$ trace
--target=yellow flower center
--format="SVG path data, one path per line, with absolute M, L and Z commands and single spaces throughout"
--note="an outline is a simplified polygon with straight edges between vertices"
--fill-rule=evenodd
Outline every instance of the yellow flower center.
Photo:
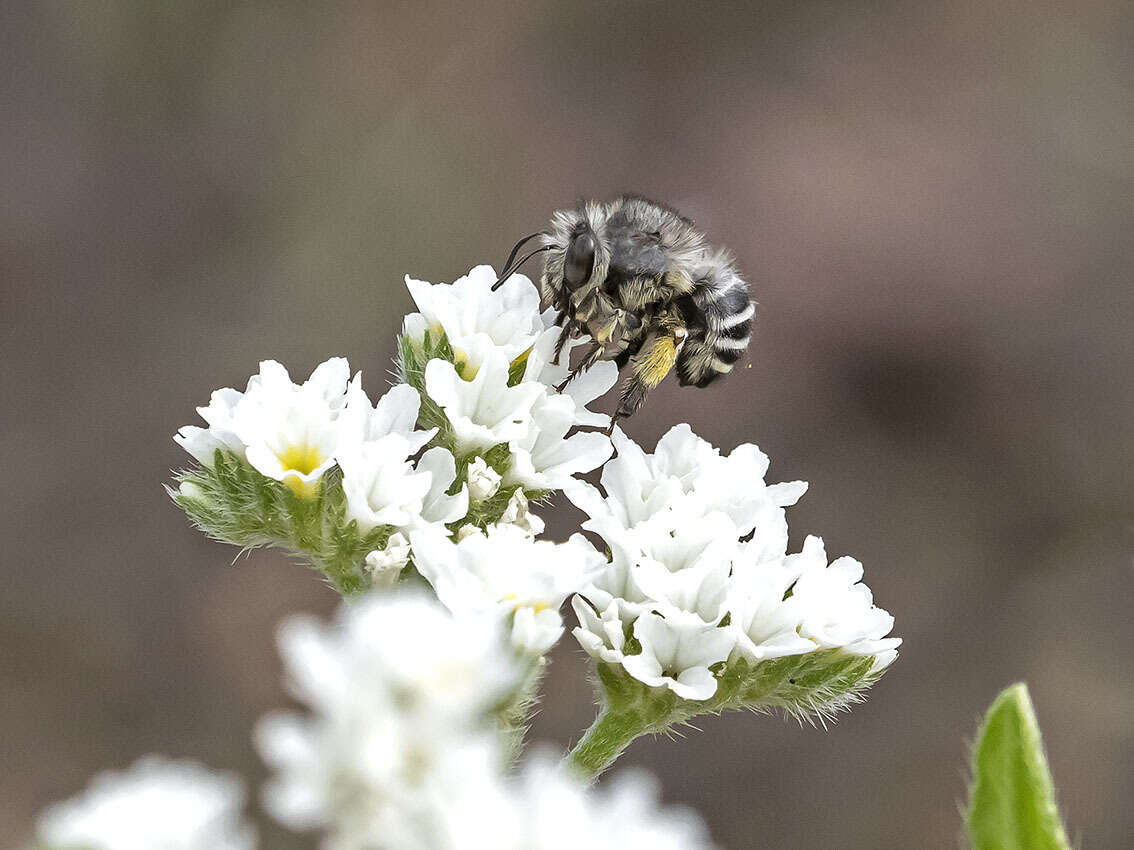
M 513 613 L 522 607 L 530 607 L 536 613 L 542 612 L 550 607 L 548 603 L 542 601 L 538 601 L 527 605 L 517 602 L 513 607 Z M 510 593 L 501 598 L 501 602 L 514 602 L 518 599 L 518 595 L 514 593 Z
M 308 475 L 316 469 L 325 461 L 318 448 L 308 445 L 289 446 L 284 452 L 277 455 L 284 472 L 282 482 L 297 495 L 303 498 L 310 498 L 314 495 L 319 482 L 304 481 L 300 476 Z

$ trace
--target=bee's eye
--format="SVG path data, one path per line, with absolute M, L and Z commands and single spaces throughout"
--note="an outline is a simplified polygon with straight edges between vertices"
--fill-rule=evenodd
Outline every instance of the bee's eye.
M 597 245 L 596 239 L 592 233 L 584 232 L 574 237 L 568 247 L 564 263 L 564 275 L 565 283 L 572 289 L 576 289 L 589 279 L 593 270 Z

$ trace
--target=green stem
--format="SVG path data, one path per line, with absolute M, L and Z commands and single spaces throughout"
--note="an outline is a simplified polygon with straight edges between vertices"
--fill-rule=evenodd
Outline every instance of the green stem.
M 524 681 L 512 697 L 497 713 L 498 723 L 507 743 L 507 760 L 510 765 L 517 760 L 522 751 L 532 715 L 539 702 L 539 688 L 546 670 L 546 658 L 540 658 L 535 661 L 525 677 Z
M 593 780 L 609 767 L 636 738 L 650 730 L 637 711 L 617 712 L 605 707 L 569 755 L 568 760 L 573 769 L 586 779 Z

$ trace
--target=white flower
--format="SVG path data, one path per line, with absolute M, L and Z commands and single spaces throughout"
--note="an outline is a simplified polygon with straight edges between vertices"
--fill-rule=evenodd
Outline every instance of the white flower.
M 441 447 L 435 447 L 426 451 L 416 463 L 417 472 L 428 472 L 431 477 L 430 487 L 424 498 L 419 522 L 414 525 L 426 525 L 439 526 L 454 522 L 466 516 L 469 508 L 469 494 L 467 485 L 463 485 L 457 493 L 450 495 L 448 491 L 456 479 L 455 460 L 449 451 Z
M 184 426 L 174 438 L 202 464 L 211 467 L 215 450 L 221 448 L 247 460 L 259 473 L 285 484 L 299 496 L 313 496 L 321 477 L 345 454 L 357 451 L 362 444 L 376 443 L 394 434 L 405 442 L 405 456 L 413 455 L 429 442 L 437 430 L 415 430 L 421 398 L 411 386 L 394 386 L 373 407 L 362 389 L 360 374 L 350 381 L 349 366 L 344 358 L 333 358 L 318 366 L 303 385 L 293 383 L 285 367 L 274 361 L 263 361 L 243 393 L 227 388 L 214 392 L 209 405 L 197 410 L 210 427 Z
M 529 502 L 522 488 L 516 488 L 497 524 L 505 524 L 517 527 L 528 536 L 534 538 L 543 533 L 545 525 L 541 518 L 530 511 Z
M 467 380 L 449 361 L 431 359 L 425 367 L 425 391 L 444 411 L 453 431 L 457 454 L 486 450 L 496 445 L 527 437 L 532 426 L 531 417 L 532 406 L 547 391 L 543 384 L 524 382 L 508 387 L 509 361 L 501 351 L 480 346 L 476 350 L 482 354 L 480 364 Z
M 605 497 L 594 486 L 574 481 L 566 493 L 575 504 L 590 515 L 592 521 L 584 526 L 604 535 L 615 529 L 629 529 L 663 512 L 675 513 L 687 521 L 715 512 L 722 512 L 733 520 L 741 537 L 757 532 L 761 537 L 767 534 L 786 543 L 786 523 L 782 527 L 775 521 L 783 516 L 782 508 L 795 504 L 807 489 L 805 481 L 768 485 L 763 481 L 769 460 L 755 445 L 743 444 L 726 457 L 706 441 L 692 433 L 687 424 L 676 425 L 659 440 L 654 455 L 649 455 L 617 428 L 612 436 L 618 456 L 604 467 L 601 479 Z
M 387 589 L 394 586 L 410 558 L 411 550 L 408 539 L 400 532 L 394 532 L 388 539 L 385 548 L 368 553 L 364 562 L 364 568 L 372 578 L 372 587 Z
M 534 285 L 524 275 L 513 275 L 495 292 L 491 289 L 498 276 L 490 266 L 480 265 L 451 284 L 432 284 L 406 277 L 406 285 L 420 312 L 406 316 L 404 330 L 412 339 L 421 340 L 426 330 L 437 329 L 444 331 L 460 361 L 473 337 L 483 336 L 511 362 L 525 352 L 547 328 L 539 309 L 539 295 Z M 476 352 L 484 350 L 477 344 Z
M 439 599 L 453 611 L 499 611 L 513 614 L 513 639 L 517 646 L 532 654 L 543 654 L 557 641 L 563 630 L 559 609 L 567 596 L 579 590 L 595 577 L 602 568 L 604 558 L 579 534 L 565 542 L 535 541 L 520 527 L 505 524 L 493 527 L 488 534 L 470 533 L 454 542 L 436 529 L 424 529 L 410 534 L 415 566 L 434 588 Z
M 186 425 L 174 439 L 202 463 L 211 466 L 215 449 L 223 448 L 242 456 L 263 475 L 282 482 L 299 495 L 312 496 L 321 476 L 335 463 L 335 454 L 345 433 L 338 420 L 347 402 L 349 368 L 345 358 L 332 358 L 317 367 L 302 385 L 293 384 L 285 367 L 274 361 L 262 361 L 259 374 L 250 377 L 245 393 L 225 388 L 214 393 L 209 406 L 197 410 L 209 425 L 208 430 Z
M 499 616 L 454 615 L 423 595 L 373 594 L 342 607 L 335 623 L 326 626 L 308 619 L 295 619 L 281 629 L 280 643 L 294 696 L 310 708 L 308 717 L 277 713 L 260 721 L 256 739 L 263 757 L 277 772 L 263 793 L 266 807 L 280 821 L 294 829 L 324 828 L 326 850 L 361 850 L 407 846 L 411 835 L 431 816 L 428 807 L 452 782 L 497 773 L 501 748 L 493 730 L 492 712 L 517 686 L 524 673 L 503 638 Z
M 623 657 L 623 667 L 635 678 L 652 687 L 666 686 L 680 697 L 690 700 L 707 700 L 718 690 L 716 680 L 709 667 L 726 660 L 733 649 L 734 639 L 730 631 L 705 622 L 695 615 L 675 611 L 665 618 L 651 613 L 642 614 L 634 623 L 633 632 L 643 648 L 641 653 Z
M 518 483 L 530 490 L 561 490 L 573 481 L 573 476 L 596 469 L 609 459 L 613 450 L 610 439 L 604 433 L 594 432 L 567 433 L 578 424 L 580 415 L 590 413 L 570 395 L 544 392 L 533 404 L 531 412 L 531 426 L 526 434 L 511 441 L 512 460 L 504 480 L 508 484 Z M 613 363 L 599 363 L 590 371 L 611 376 L 610 387 L 617 372 Z
M 467 782 L 438 808 L 435 817 L 409 850 L 564 850 L 581 847 L 590 850 L 709 850 L 712 846 L 700 819 L 686 809 L 660 808 L 656 781 L 639 772 L 620 775 L 607 789 L 589 789 L 562 769 L 548 754 L 539 754 L 515 778 Z
M 371 442 L 379 440 L 389 434 L 399 434 L 407 440 L 410 454 L 415 454 L 429 442 L 436 433 L 436 429 L 415 430 L 420 408 L 420 396 L 413 388 L 405 384 L 399 384 L 392 387 L 372 406 L 361 386 L 361 381 L 356 379 L 351 384 L 347 392 L 347 403 L 342 415 L 344 436 L 348 439 L 360 442 Z
M 207 429 L 190 425 L 181 427 L 173 439 L 200 463 L 212 467 L 216 450 L 232 452 L 243 459 L 245 446 L 232 430 L 232 420 L 233 410 L 244 394 L 231 388 L 222 388 L 212 393 L 209 405 L 197 408 L 197 412 L 208 425 Z
M 887 665 L 895 659 L 900 638 L 886 638 L 893 626 L 893 616 L 874 605 L 871 590 L 861 582 L 863 571 L 861 563 L 850 557 L 840 557 L 828 565 L 823 540 L 809 535 L 800 554 L 790 561 L 790 567 L 799 572 L 789 600 L 797 608 L 799 618 L 798 633 L 822 648 L 841 648 L 852 654 L 879 656 L 879 663 Z
M 122 772 L 104 772 L 95 777 L 85 791 L 68 801 L 51 806 L 38 818 L 37 839 L 43 846 L 52 850 L 249 850 L 256 845 L 254 829 L 240 818 L 245 798 L 242 783 L 232 775 L 213 773 L 193 761 L 175 761 L 149 755 Z
M 422 513 L 425 498 L 430 491 L 432 480 L 431 472 L 418 472 L 409 460 L 410 448 L 407 439 L 399 434 L 388 434 L 378 440 L 357 445 L 340 453 L 338 460 L 343 472 L 342 485 L 346 499 L 348 519 L 355 520 L 362 531 L 368 531 L 380 525 L 408 526 Z
M 605 466 L 601 479 L 605 495 L 587 483 L 572 482 L 566 492 L 591 518 L 583 526 L 604 537 L 612 556 L 602 575 L 583 591 L 574 606 L 581 625 L 573 631 L 586 651 L 601 662 L 621 666 L 627 674 L 652 687 L 667 687 L 686 700 L 707 700 L 715 694 L 720 663 L 743 657 L 752 663 L 829 648 L 874 657 L 876 669 L 893 662 L 900 639 L 885 637 L 893 626 L 892 616 L 874 606 L 857 561 L 843 557 L 829 566 L 820 539 L 809 537 L 801 554 L 787 555 L 787 524 L 784 509 L 802 495 L 804 483 L 765 485 L 768 460 L 755 446 L 741 445 L 726 457 L 681 425 L 664 436 L 651 456 L 616 430 L 617 457 Z
M 498 491 L 503 477 L 491 467 L 487 463 L 483 458 L 478 456 L 467 466 L 467 479 L 470 495 L 474 500 L 482 501 L 491 497 Z

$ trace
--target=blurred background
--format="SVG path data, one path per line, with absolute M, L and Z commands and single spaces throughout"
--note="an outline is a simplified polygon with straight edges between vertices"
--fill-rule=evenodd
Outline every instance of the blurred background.
M 187 461 L 169 437 L 219 385 L 241 386 L 261 358 L 279 358 L 300 378 L 328 355 L 347 355 L 376 395 L 385 385 L 400 317 L 410 308 L 402 274 L 448 282 L 479 262 L 500 263 L 515 240 L 576 199 L 634 191 L 673 203 L 735 252 L 761 306 L 747 368 L 701 392 L 666 382 L 627 429 L 647 446 L 678 420 L 725 448 L 754 440 L 774 458 L 769 480 L 809 479 L 812 490 L 790 515 L 797 545 L 806 531 L 825 535 L 830 552 L 861 557 L 878 602 L 896 615 L 904 656 L 863 705 L 825 731 L 743 714 L 708 719 L 682 740 L 635 744 L 623 762 L 658 772 L 668 800 L 698 808 L 725 849 L 956 847 L 966 754 L 978 715 L 1004 684 L 1030 682 L 1071 832 L 1086 849 L 1128 847 L 1134 830 L 1134 464 L 1134 8 L 1119 0 L 1071 3 L 563 3 L 49 2 L 0 4 L 0 516 L 0 836 L 19 844 L 42 805 L 78 791 L 95 770 L 156 750 L 263 778 L 248 733 L 258 714 L 285 703 L 273 641 L 275 623 L 291 611 L 330 612 L 336 599 L 312 574 L 269 552 L 242 559 L 193 531 L 161 491 L 170 469 Z M 581 653 L 569 637 L 558 647 L 534 737 L 565 746 L 592 718 Z M 266 848 L 312 847 L 266 823 Z M 564 534 L 578 517 L 560 505 L 551 528 Z

